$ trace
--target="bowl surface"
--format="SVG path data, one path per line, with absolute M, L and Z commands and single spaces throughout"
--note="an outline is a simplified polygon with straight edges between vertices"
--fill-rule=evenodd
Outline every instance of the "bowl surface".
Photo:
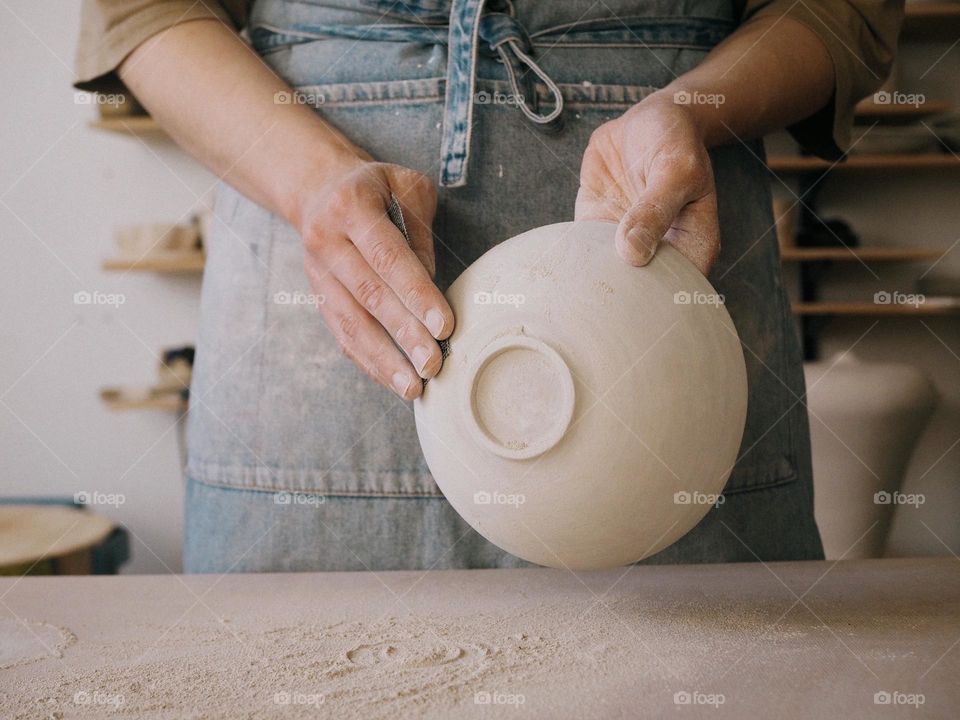
M 446 292 L 458 322 L 443 369 L 414 404 L 420 444 L 435 480 L 456 511 L 484 537 L 516 556 L 543 565 L 580 569 L 610 567 L 635 562 L 670 545 L 691 529 L 717 501 L 737 458 L 747 410 L 746 373 L 738 336 L 721 298 L 696 268 L 671 246 L 664 244 L 648 267 L 634 268 L 620 260 L 614 249 L 615 224 L 582 221 L 539 227 L 499 244 L 471 265 Z

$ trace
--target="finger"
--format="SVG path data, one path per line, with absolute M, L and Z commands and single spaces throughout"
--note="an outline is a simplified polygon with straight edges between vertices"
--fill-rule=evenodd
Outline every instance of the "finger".
M 315 287 L 321 288 L 327 301 L 319 306 L 325 322 L 333 334 L 343 353 L 372 378 L 405 400 L 412 400 L 419 396 L 422 390 L 422 382 L 407 359 L 392 341 L 384 328 L 361 306 L 341 283 L 321 269 L 312 265 L 307 267 L 307 273 Z
M 627 211 L 620 220 L 615 239 L 616 249 L 623 260 L 631 265 L 640 266 L 648 264 L 653 257 L 659 244 L 680 212 L 689 201 L 689 191 L 678 178 L 665 173 L 651 179 L 636 201 Z
M 400 188 L 396 194 L 408 233 L 410 246 L 426 269 L 431 278 L 435 277 L 436 271 L 434 242 L 432 228 L 433 220 L 436 212 L 437 198 L 436 190 L 427 178 L 419 175 L 414 184 Z
M 682 210 L 673 226 L 664 238 L 695 265 L 702 274 L 708 275 L 720 253 L 720 236 L 716 200 L 715 194 L 711 193 L 691 203 Z
M 439 345 L 420 320 L 407 309 L 384 280 L 373 271 L 356 247 L 350 245 L 342 257 L 338 258 L 335 269 L 338 280 L 352 295 L 358 304 L 362 307 L 382 325 L 410 360 L 421 378 L 434 377 L 442 365 L 442 357 Z
M 385 206 L 377 207 L 366 206 L 357 210 L 348 232 L 350 239 L 376 274 L 384 280 L 408 310 L 422 322 L 436 339 L 445 339 L 452 333 L 454 324 L 453 313 L 442 294 L 433 282 L 426 268 L 388 217 Z

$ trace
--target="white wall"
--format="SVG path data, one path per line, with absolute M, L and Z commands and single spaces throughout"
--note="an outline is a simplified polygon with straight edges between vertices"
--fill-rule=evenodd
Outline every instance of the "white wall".
M 110 413 L 99 403 L 98 388 L 108 385 L 145 386 L 155 378 L 156 352 L 162 347 L 192 342 L 197 322 L 198 278 L 101 272 L 100 260 L 112 253 L 112 230 L 117 224 L 177 220 L 189 214 L 213 179 L 169 142 L 141 141 L 89 129 L 93 108 L 72 101 L 72 59 L 78 20 L 78 4 L 8 0 L 0 8 L 5 34 L 0 65 L 3 104 L 0 120 L 0 230 L 3 252 L 0 303 L 4 309 L 0 341 L 0 495 L 71 495 L 80 490 L 125 494 L 124 505 L 100 509 L 135 532 L 130 572 L 157 572 L 180 568 L 182 482 L 175 416 L 154 412 Z M 864 358 L 897 358 L 924 366 L 935 379 L 944 401 L 912 464 L 907 486 L 928 494 L 927 506 L 895 522 L 893 552 L 905 554 L 947 553 L 935 534 L 955 549 L 960 548 L 960 483 L 960 445 L 943 454 L 957 438 L 960 421 L 960 335 L 955 319 L 928 322 L 937 337 L 912 321 L 886 321 L 857 348 Z M 823 197 L 824 207 L 848 218 L 872 243 L 948 246 L 960 237 L 959 172 L 915 174 L 844 183 L 832 181 Z M 960 100 L 960 48 L 952 49 L 916 88 L 932 97 Z M 950 46 L 939 45 L 907 53 L 903 74 L 905 88 Z M 79 290 L 123 293 L 127 301 L 120 309 L 73 305 L 73 293 Z M 846 348 L 865 328 L 855 320 L 835 323 L 826 334 L 826 350 Z
M 0 22 L 6 29 L 0 65 L 3 107 L 0 116 L 0 230 L 3 252 L 0 304 L 3 308 L 0 366 L 0 495 L 72 495 L 79 490 L 125 494 L 124 505 L 98 509 L 131 529 L 133 558 L 127 572 L 158 572 L 180 568 L 182 485 L 175 415 L 149 411 L 116 413 L 105 410 L 97 391 L 107 385 L 146 386 L 155 380 L 159 348 L 193 342 L 198 314 L 199 278 L 101 271 L 100 261 L 113 253 L 112 231 L 117 224 L 177 220 L 191 212 L 214 179 L 168 141 L 141 144 L 137 139 L 90 129 L 95 109 L 74 103 L 72 63 L 80 4 L 14 0 L 0 5 Z M 74 305 L 73 293 L 80 290 L 123 293 L 126 301 L 120 308 Z

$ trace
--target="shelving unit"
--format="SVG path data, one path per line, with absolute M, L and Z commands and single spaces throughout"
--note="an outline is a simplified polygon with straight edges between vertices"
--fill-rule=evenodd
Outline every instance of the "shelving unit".
M 800 316 L 858 316 L 891 317 L 942 316 L 960 315 L 960 304 L 951 304 L 932 301 L 919 305 L 886 305 L 867 302 L 825 301 L 823 302 L 797 303 L 792 305 L 793 314 Z
M 944 251 L 939 249 L 890 248 L 876 247 L 871 248 L 795 247 L 781 248 L 781 260 L 791 262 L 918 262 L 937 259 L 942 256 Z
M 151 116 L 132 115 L 128 116 L 106 117 L 95 120 L 90 123 L 91 128 L 115 133 L 131 135 L 146 135 L 165 136 L 165 132 Z
M 786 174 L 801 174 L 828 170 L 832 173 L 844 173 L 861 170 L 905 170 L 960 169 L 960 157 L 946 153 L 924 153 L 920 154 L 856 155 L 849 156 L 844 162 L 834 163 L 814 157 L 800 156 L 772 156 L 768 158 L 768 168 L 774 172 Z
M 782 262 L 796 264 L 799 283 L 799 301 L 792 306 L 799 321 L 806 359 L 817 358 L 820 330 L 833 317 L 911 318 L 960 315 L 960 305 L 946 300 L 932 298 L 920 305 L 887 305 L 870 302 L 844 301 L 821 301 L 819 284 L 826 269 L 836 263 L 853 265 L 877 262 L 888 263 L 935 262 L 946 251 L 931 248 L 888 247 L 811 247 L 791 246 L 781 248 Z M 799 185 L 799 196 L 805 199 L 798 223 L 804 227 L 813 227 L 820 221 L 816 214 L 817 197 L 827 176 L 846 176 L 863 173 L 898 173 L 960 170 L 960 157 L 951 153 L 928 152 L 907 154 L 868 154 L 848 156 L 844 162 L 836 163 L 802 155 L 773 155 L 768 158 L 768 169 L 781 176 L 795 176 Z M 942 3 L 909 4 L 903 35 L 916 40 L 943 39 L 953 42 L 960 34 L 960 3 Z M 915 105 L 900 103 L 878 103 L 868 99 L 860 103 L 856 111 L 857 117 L 865 121 L 893 125 L 911 123 L 932 115 L 948 112 L 953 109 L 949 102 L 930 100 Z
M 862 119 L 870 121 L 879 121 L 891 124 L 899 122 L 908 122 L 949 111 L 953 108 L 949 102 L 929 100 L 917 105 L 898 103 L 879 103 L 869 100 L 865 100 L 856 105 L 856 117 Z
M 906 7 L 905 19 L 900 39 L 907 38 L 913 39 L 920 38 L 927 40 L 940 40 L 952 42 L 960 35 L 960 4 L 949 2 L 910 3 Z
M 178 274 L 201 273 L 205 265 L 205 256 L 199 253 L 191 255 L 160 257 L 148 257 L 140 259 L 112 258 L 104 260 L 101 267 L 107 271 L 124 271 Z
M 100 395 L 105 406 L 112 411 L 151 410 L 176 413 L 181 414 L 187 411 L 187 403 L 177 395 L 168 395 L 160 397 L 131 400 L 124 400 L 107 397 L 103 393 L 109 393 L 109 390 L 103 390 Z
M 818 357 L 819 334 L 826 320 L 834 316 L 863 317 L 923 317 L 960 315 L 960 302 L 950 302 L 944 299 L 932 298 L 917 306 L 848 301 L 820 301 L 819 285 L 823 272 L 834 263 L 903 262 L 935 262 L 946 251 L 929 248 L 896 248 L 866 247 L 854 248 L 832 247 L 781 247 L 781 261 L 798 264 L 800 301 L 792 305 L 793 313 L 799 320 L 805 359 L 812 360 Z

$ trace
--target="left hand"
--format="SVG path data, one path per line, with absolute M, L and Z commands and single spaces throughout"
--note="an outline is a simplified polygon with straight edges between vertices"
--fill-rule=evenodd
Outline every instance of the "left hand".
M 661 240 L 671 243 L 706 276 L 719 255 L 720 239 L 714 178 L 710 159 L 691 107 L 674 103 L 670 95 L 653 94 L 621 116 L 595 129 L 583 158 L 575 214 L 576 220 L 604 220 L 619 223 L 616 235 L 616 249 L 625 262 L 638 266 L 649 264 Z

